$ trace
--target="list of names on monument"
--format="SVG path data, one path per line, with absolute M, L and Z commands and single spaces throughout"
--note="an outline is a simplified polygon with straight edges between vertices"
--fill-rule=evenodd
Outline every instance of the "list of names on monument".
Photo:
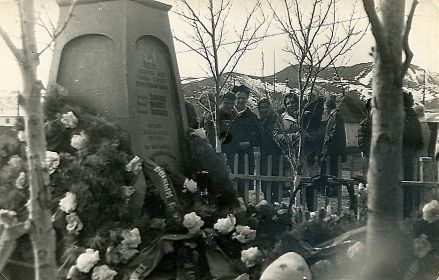
M 137 57 L 136 78 L 135 82 L 136 90 L 136 111 L 140 119 L 141 126 L 138 132 L 140 137 L 141 145 L 144 155 L 164 166 L 171 166 L 176 164 L 176 158 L 179 158 L 180 150 L 177 134 L 179 129 L 178 125 L 179 121 L 175 109 L 173 95 L 175 90 L 171 78 L 170 66 L 168 62 L 167 53 L 159 43 L 151 38 L 139 40 L 137 44 Z

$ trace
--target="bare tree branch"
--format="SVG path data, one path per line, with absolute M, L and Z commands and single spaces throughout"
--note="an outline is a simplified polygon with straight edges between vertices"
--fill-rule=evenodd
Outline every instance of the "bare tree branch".
M 75 7 L 78 0 L 74 0 L 71 4 L 66 18 L 64 22 L 60 25 L 56 29 L 52 36 L 52 39 L 38 54 L 39 57 L 44 51 L 48 49 L 60 34 L 64 31 L 67 26 L 68 22 L 70 21 L 73 16 L 73 12 Z
M 19 62 L 23 61 L 24 57 L 22 56 L 24 55 L 22 50 L 16 47 L 16 46 L 12 41 L 10 37 L 6 32 L 0 24 L 0 35 L 3 39 L 15 57 Z
M 407 20 L 405 28 L 405 31 L 402 39 L 403 49 L 405 53 L 405 60 L 401 68 L 399 80 L 402 84 L 402 82 L 407 71 L 410 66 L 413 57 L 413 53 L 410 48 L 409 43 L 409 35 L 411 28 L 415 10 L 418 3 L 418 0 L 413 0 L 409 14 Z
M 369 18 L 372 32 L 376 41 L 377 48 L 378 48 L 384 51 L 383 52 L 387 53 L 389 52 L 385 40 L 384 30 L 381 22 L 376 11 L 375 2 L 374 0 L 363 0 L 364 10 L 365 8 L 366 13 Z

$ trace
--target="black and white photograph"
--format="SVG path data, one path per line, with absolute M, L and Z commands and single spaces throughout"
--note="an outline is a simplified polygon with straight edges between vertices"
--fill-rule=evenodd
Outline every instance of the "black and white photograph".
M 416 280 L 439 280 L 439 0 L 0 0 L 0 280 Z

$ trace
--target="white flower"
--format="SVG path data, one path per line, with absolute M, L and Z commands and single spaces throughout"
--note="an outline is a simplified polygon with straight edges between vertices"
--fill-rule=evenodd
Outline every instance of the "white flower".
M 79 271 L 86 273 L 88 273 L 91 269 L 100 259 L 99 255 L 99 251 L 88 248 L 85 252 L 78 256 L 78 257 L 76 261 L 76 265 Z
M 123 239 L 121 242 L 121 244 L 125 245 L 129 248 L 137 248 L 140 243 L 141 243 L 141 239 L 140 235 L 139 230 L 138 228 L 135 228 L 131 230 L 126 229 L 122 231 L 121 235 Z
M 25 172 L 20 172 L 20 173 L 16 180 L 15 186 L 19 189 L 23 189 L 25 185 L 26 177 L 26 176 Z
M 249 249 L 241 251 L 241 260 L 247 267 L 251 267 L 255 265 L 259 262 L 261 261 L 263 256 L 261 251 L 257 248 L 259 247 L 250 247 Z
M 184 186 L 189 192 L 194 193 L 198 191 L 197 182 L 194 181 L 194 180 L 186 178 L 185 183 L 184 181 Z
M 47 151 L 46 152 L 45 163 L 46 167 L 48 170 L 49 174 L 53 174 L 59 166 L 60 162 L 60 157 L 58 153 L 57 152 Z
M 82 222 L 76 214 L 77 213 L 72 213 L 66 216 L 66 218 L 67 225 L 66 226 L 66 230 L 67 230 L 69 234 L 78 235 L 83 228 L 83 224 Z
M 418 258 L 422 258 L 426 256 L 432 249 L 432 245 L 431 244 L 428 240 L 428 236 L 424 234 L 421 234 L 420 236 L 414 239 L 414 253 Z
M 232 231 L 234 230 L 236 223 L 236 219 L 233 214 L 229 214 L 227 218 L 221 218 L 216 221 L 218 222 L 214 224 L 214 228 L 221 234 L 224 235 L 228 234 Z
M 79 150 L 85 147 L 85 145 L 88 139 L 88 137 L 85 133 L 84 131 L 81 131 L 80 135 L 76 134 L 72 136 L 70 145 L 74 148 L 78 150 Z
M 427 221 L 428 223 L 432 223 L 438 220 L 439 220 L 439 204 L 437 200 L 432 200 L 432 201 L 424 206 L 422 210 L 423 214 L 423 219 Z
M 72 111 L 70 111 L 67 113 L 62 115 L 61 122 L 63 123 L 66 128 L 74 128 L 77 126 L 78 120 L 77 118 Z
M 314 212 L 310 212 L 310 220 L 318 221 L 316 220 L 318 220 L 318 216 L 316 211 L 312 211 Z
M 23 130 L 19 130 L 21 131 L 18 131 L 17 138 L 18 138 L 20 142 L 25 142 L 26 138 L 25 136 L 25 132 Z
M 74 193 L 70 192 L 66 192 L 65 197 L 60 200 L 59 205 L 60 209 L 65 212 L 68 213 L 70 213 L 76 209 L 77 204 L 76 200 L 76 196 Z
M 22 161 L 20 157 L 16 155 L 14 155 L 9 159 L 8 164 L 9 165 L 15 168 L 17 168 L 21 167 L 21 165 Z
M 133 174 L 138 174 L 142 169 L 142 161 L 139 156 L 135 156 L 125 167 L 126 171 L 131 172 L 135 173 Z
M 362 242 L 359 241 L 355 243 L 355 244 L 348 248 L 347 253 L 348 258 L 352 260 L 353 259 L 354 259 L 358 256 L 362 255 L 365 252 L 366 248 Z
M 254 240 L 256 237 L 256 230 L 252 230 L 249 226 L 245 226 L 239 225 L 237 226 L 236 227 L 236 231 L 233 235 L 232 238 L 237 239 L 239 242 L 243 243 L 247 243 Z
M 18 221 L 17 217 L 17 213 L 14 211 L 12 211 L 4 209 L 0 209 L 0 225 L 10 226 L 16 224 Z
M 198 128 L 200 129 L 195 129 L 191 134 L 195 136 L 199 136 L 198 137 L 203 139 L 207 139 L 207 135 L 205 129 L 203 128 Z
M 101 266 L 96 266 L 93 268 L 91 280 L 112 280 L 117 274 L 117 272 L 111 269 L 106 265 L 99 265 Z
M 195 212 L 191 212 L 191 213 L 185 215 L 184 218 L 183 224 L 189 231 L 189 233 L 197 233 L 204 224 L 204 221 L 202 221 L 201 217 L 196 214 Z

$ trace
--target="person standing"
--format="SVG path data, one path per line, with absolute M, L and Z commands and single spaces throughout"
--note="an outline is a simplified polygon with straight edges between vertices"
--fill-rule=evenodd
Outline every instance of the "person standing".
M 270 155 L 272 159 L 271 172 L 272 176 L 279 176 L 279 161 L 281 154 L 281 150 L 278 144 L 274 139 L 274 127 L 278 119 L 278 118 L 271 105 L 271 103 L 268 98 L 262 98 L 258 103 L 259 123 L 261 134 L 260 145 L 261 149 L 260 172 L 261 175 L 268 175 L 268 158 Z M 271 187 L 271 201 L 280 201 L 281 197 L 278 197 L 279 192 L 278 189 L 280 185 L 276 182 L 272 182 Z M 270 195 L 267 191 L 267 182 L 262 182 L 262 190 L 267 196 Z
M 421 124 L 416 113 L 413 108 L 414 102 L 412 94 L 407 92 L 403 92 L 403 102 L 405 114 L 402 144 L 403 180 L 412 181 L 416 179 L 417 169 L 416 171 L 417 164 L 415 163 L 419 160 L 419 155 L 422 149 L 423 144 Z M 403 212 L 405 217 L 410 216 L 414 209 L 419 205 L 420 201 L 419 193 L 415 190 L 406 188 L 403 191 Z
M 239 155 L 238 168 L 238 173 L 243 174 L 245 173 L 245 163 L 244 158 L 247 153 L 248 157 L 248 163 L 249 173 L 253 175 L 254 169 L 254 155 L 253 148 L 260 146 L 259 142 L 260 138 L 260 132 L 257 115 L 248 107 L 248 100 L 250 96 L 250 89 L 244 85 L 234 86 L 232 90 L 236 95 L 235 108 L 237 114 L 231 123 L 230 128 L 230 132 L 233 138 L 230 144 L 230 149 L 227 155 L 230 163 L 234 161 L 233 160 L 235 153 Z M 242 196 L 244 193 L 244 186 L 243 182 L 238 183 L 239 192 Z M 252 182 L 250 180 L 250 187 L 252 186 Z

